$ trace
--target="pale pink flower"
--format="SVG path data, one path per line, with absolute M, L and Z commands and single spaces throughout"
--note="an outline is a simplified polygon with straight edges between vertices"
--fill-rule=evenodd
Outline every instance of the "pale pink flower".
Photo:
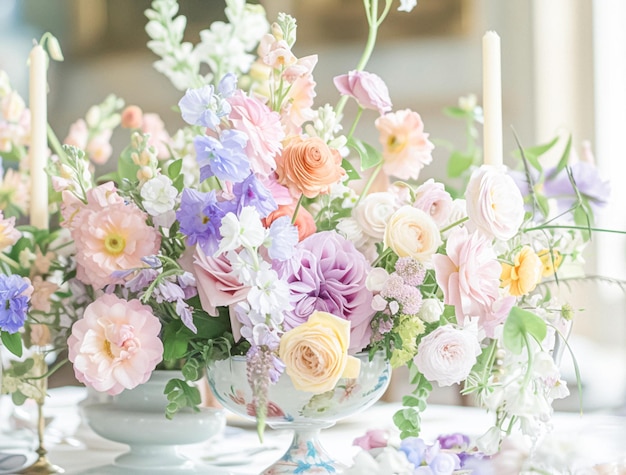
M 15 227 L 15 217 L 4 218 L 2 211 L 0 211 L 0 251 L 4 250 L 8 247 L 14 245 L 21 236 L 21 234 Z
M 193 263 L 193 273 L 196 279 L 196 283 L 202 307 L 206 312 L 213 316 L 218 316 L 217 307 L 232 305 L 244 300 L 249 292 L 249 288 L 240 283 L 232 271 L 232 267 L 229 261 L 222 255 L 216 257 L 206 256 L 199 247 L 196 247 Z
M 432 151 L 435 147 L 428 139 L 429 134 L 424 132 L 424 125 L 419 114 L 409 109 L 405 109 L 379 117 L 375 122 L 376 128 L 380 131 L 379 140 L 383 147 L 383 170 L 386 175 L 400 177 L 404 179 L 417 179 L 422 168 L 432 162 Z
M 0 187 L 0 194 L 6 197 L 7 204 L 9 203 L 20 210 L 21 212 L 26 213 L 29 208 L 30 198 L 30 185 L 28 176 L 18 172 L 11 168 L 7 168 L 5 172 L 4 178 Z
M 142 126 L 143 120 L 143 112 L 140 107 L 134 105 L 130 105 L 123 110 L 121 114 L 121 125 L 123 128 L 134 129 L 138 129 Z
M 112 154 L 112 147 L 110 143 L 112 132 L 110 129 L 105 129 L 95 136 L 89 139 L 85 148 L 85 151 L 91 160 L 95 163 L 99 165 L 106 163 Z
M 110 275 L 115 271 L 130 269 L 143 266 L 142 257 L 156 254 L 160 246 L 160 236 L 157 231 L 146 223 L 147 215 L 134 204 L 125 204 L 117 193 L 109 193 L 101 186 L 88 192 L 88 204 L 80 210 L 73 221 L 71 231 L 77 250 L 77 277 L 84 283 L 92 285 L 98 289 L 118 281 Z
M 151 308 L 141 304 L 139 300 L 126 301 L 112 294 L 105 294 L 86 307 L 83 318 L 74 323 L 71 335 L 68 340 L 69 359 L 73 364 L 75 375 L 78 380 L 100 392 L 106 392 L 111 395 L 119 394 L 125 389 L 131 389 L 146 382 L 157 365 L 162 359 L 163 345 L 159 337 L 161 326 L 159 319 L 153 314 Z
M 20 95 L 16 91 L 12 91 L 2 98 L 1 104 L 1 108 L 2 116 L 9 122 L 15 123 L 19 122 L 23 114 L 26 109 L 24 101 Z
M 440 387 L 459 383 L 467 378 L 481 351 L 476 332 L 469 330 L 455 328 L 449 324 L 438 328 L 421 339 L 414 361 L 418 369 L 428 381 L 436 381 Z
M 457 227 L 450 233 L 446 246 L 446 254 L 435 254 L 432 259 L 434 265 L 437 282 L 444 294 L 444 303 L 455 306 L 457 318 L 460 322 L 465 316 L 483 316 L 492 311 L 493 304 L 499 297 L 499 290 L 501 267 L 490 241 L 484 235 L 475 232 L 470 234 L 465 227 Z
M 89 136 L 88 128 L 86 123 L 83 119 L 79 119 L 71 125 L 68 135 L 64 140 L 64 144 L 76 146 L 77 147 L 83 149 L 86 147 Z
M 381 115 L 391 110 L 392 106 L 387 86 L 384 82 L 378 75 L 364 71 L 358 71 L 354 70 L 346 74 L 335 77 L 333 81 L 340 94 L 352 97 L 356 100 L 361 108 L 368 109 L 378 110 Z
M 227 100 L 232 108 L 229 118 L 234 128 L 245 133 L 248 137 L 246 148 L 246 153 L 249 158 L 252 171 L 265 177 L 270 175 L 276 168 L 275 156 L 279 153 L 282 147 L 282 141 L 285 135 L 280 122 L 280 116 L 276 111 L 271 111 L 269 107 L 256 98 L 246 96 L 242 91 L 238 91 Z
M 446 224 L 452 211 L 452 197 L 445 189 L 443 184 L 435 181 L 431 178 L 418 187 L 415 192 L 415 200 L 413 206 L 422 210 L 429 214 L 441 229 Z
M 495 338 L 495 329 L 501 324 L 503 324 L 508 316 L 511 309 L 515 303 L 516 299 L 512 296 L 505 296 L 494 301 L 490 308 L 485 309 L 485 312 L 479 317 L 478 326 L 484 331 L 486 336 L 490 338 Z
M 281 112 L 282 122 L 287 134 L 299 134 L 303 123 L 314 118 L 315 114 L 312 108 L 316 94 L 315 89 L 316 84 L 312 75 L 309 74 L 298 78 L 291 86 L 285 102 L 287 105 Z
M 353 446 L 358 446 L 365 450 L 369 450 L 378 448 L 382 448 L 387 446 L 389 441 L 389 434 L 387 431 L 379 429 L 371 429 L 366 432 L 366 434 L 353 440 Z
M 166 130 L 164 123 L 158 114 L 154 113 L 145 113 L 143 116 L 143 122 L 141 128 L 142 132 L 145 133 L 150 134 L 150 138 L 148 142 L 149 146 L 154 146 L 157 151 L 157 157 L 160 159 L 167 159 L 170 155 L 168 147 L 172 142 L 172 140 Z
M 494 237 L 501 240 L 507 240 L 513 237 L 518 231 L 523 221 L 525 212 L 523 198 L 519 189 L 512 178 L 506 174 L 504 168 L 498 168 L 491 166 L 482 166 L 473 172 L 468 183 L 465 195 L 468 217 L 473 225 L 490 238 Z
M 56 292 L 59 287 L 57 284 L 43 280 L 41 276 L 35 276 L 32 281 L 33 291 L 31 298 L 31 309 L 41 311 L 46 313 L 50 312 L 51 306 L 50 296 Z

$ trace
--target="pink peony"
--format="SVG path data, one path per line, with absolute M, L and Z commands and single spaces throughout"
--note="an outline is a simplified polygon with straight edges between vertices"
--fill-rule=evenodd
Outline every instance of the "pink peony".
M 440 387 L 459 383 L 467 378 L 481 350 L 476 333 L 468 330 L 459 329 L 449 325 L 438 328 L 423 338 L 420 342 L 414 361 L 419 371 L 430 381 L 437 381 Z
M 248 137 L 246 148 L 246 153 L 250 159 L 252 171 L 266 177 L 276 168 L 275 157 L 280 151 L 282 147 L 282 141 L 285 135 L 280 122 L 280 115 L 276 112 L 270 110 L 268 106 L 264 104 L 257 99 L 246 96 L 242 91 L 237 91 L 227 100 L 232 108 L 229 117 L 235 129 L 245 132 Z
M 444 294 L 444 304 L 455 305 L 457 319 L 461 320 L 466 316 L 483 316 L 492 311 L 493 304 L 499 297 L 499 290 L 501 267 L 489 240 L 483 235 L 479 233 L 469 233 L 463 226 L 455 229 L 450 233 L 446 246 L 447 255 L 437 254 L 432 257 L 437 282 Z
M 144 266 L 141 258 L 156 254 L 160 247 L 160 236 L 157 231 L 146 223 L 147 215 L 134 204 L 126 204 L 111 186 L 102 185 L 89 191 L 87 195 L 88 204 L 78 211 L 72 222 L 71 232 L 76 245 L 77 277 L 84 283 L 100 289 L 119 280 L 111 274 L 116 271 L 131 269 Z
M 86 307 L 83 317 L 72 326 L 72 332 L 68 340 L 69 360 L 73 363 L 76 379 L 98 391 L 115 395 L 120 393 L 125 389 L 131 389 L 147 381 L 158 363 L 162 360 L 163 345 L 159 337 L 161 326 L 159 319 L 153 314 L 151 308 L 142 304 L 136 299 L 128 301 L 119 298 L 112 294 L 104 294 Z
M 21 236 L 21 233 L 15 227 L 15 217 L 4 218 L 1 209 L 0 212 L 0 251 L 2 251 L 8 247 L 14 245 Z
M 387 86 L 384 82 L 378 75 L 364 71 L 358 71 L 354 70 L 346 74 L 334 77 L 334 84 L 341 94 L 353 97 L 362 108 L 377 110 L 382 115 L 391 110 L 392 106 Z
M 225 306 L 229 306 L 244 300 L 248 294 L 249 288 L 242 285 L 233 274 L 230 262 L 222 254 L 217 257 L 206 256 L 200 248 L 197 246 L 193 258 L 193 270 L 202 307 L 207 313 L 214 316 L 218 315 L 217 307 Z M 236 322 L 236 317 L 232 319 Z
M 452 211 L 452 197 L 445 189 L 443 184 L 435 181 L 431 178 L 425 182 L 416 189 L 414 206 L 424 211 L 429 214 L 440 228 L 444 226 L 448 223 L 449 217 Z
M 432 162 L 432 151 L 435 147 L 428 139 L 428 134 L 424 132 L 424 125 L 418 113 L 405 109 L 379 117 L 375 122 L 376 128 L 380 131 L 379 140 L 383 147 L 383 171 L 387 175 L 409 179 L 417 179 L 422 168 Z

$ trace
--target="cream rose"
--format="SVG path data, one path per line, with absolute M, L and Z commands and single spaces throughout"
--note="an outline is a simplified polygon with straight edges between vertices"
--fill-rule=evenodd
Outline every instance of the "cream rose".
M 501 240 L 507 240 L 513 237 L 518 231 L 523 221 L 525 212 L 523 198 L 519 189 L 511 177 L 506 174 L 503 169 L 490 166 L 482 166 L 473 172 L 465 193 L 467 212 L 469 219 L 478 229 L 489 237 L 494 237 Z
M 353 215 L 363 232 L 375 239 L 379 241 L 383 238 L 387 223 L 392 215 L 398 208 L 396 198 L 391 193 L 385 192 L 378 192 L 367 195 L 353 211 Z
M 315 311 L 306 322 L 290 330 L 282 335 L 279 350 L 279 356 L 286 366 L 285 372 L 290 376 L 294 387 L 298 390 L 319 394 L 333 389 L 340 378 L 356 378 L 360 370 L 360 360 L 348 355 L 348 351 L 350 336 L 350 322 L 326 312 Z
M 406 205 L 398 209 L 390 218 L 384 233 L 384 246 L 390 248 L 400 257 L 411 257 L 421 262 L 428 260 L 436 251 L 442 243 L 439 230 L 436 223 L 425 211 Z

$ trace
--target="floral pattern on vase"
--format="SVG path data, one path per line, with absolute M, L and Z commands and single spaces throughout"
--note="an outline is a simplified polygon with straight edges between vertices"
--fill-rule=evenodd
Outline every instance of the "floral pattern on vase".
M 325 451 L 317 438 L 320 431 L 333 425 L 336 421 L 358 413 L 368 408 L 380 398 L 388 386 L 390 375 L 390 366 L 381 353 L 375 354 L 370 362 L 368 354 L 357 355 L 361 362 L 361 369 L 357 379 L 341 379 L 333 389 L 319 394 L 296 390 L 287 374 L 283 374 L 275 385 L 270 386 L 268 396 L 270 403 L 266 420 L 269 426 L 276 429 L 291 429 L 295 432 L 292 443 L 281 459 L 261 473 L 261 475 L 286 475 L 341 474 L 344 467 Z M 209 366 L 208 379 L 215 395 L 226 408 L 242 417 L 253 420 L 255 414 L 252 394 L 247 379 L 245 357 L 232 357 L 228 359 L 214 362 Z

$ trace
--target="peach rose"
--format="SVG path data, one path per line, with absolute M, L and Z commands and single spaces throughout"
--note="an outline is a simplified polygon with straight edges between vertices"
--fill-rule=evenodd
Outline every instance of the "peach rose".
M 316 226 L 314 218 L 308 210 L 302 207 L 300 207 L 294 223 L 298 230 L 299 242 L 316 232 Z M 269 227 L 273 221 L 283 216 L 287 216 L 291 218 L 293 216 L 295 205 L 279 205 L 277 209 L 269 214 L 265 219 L 264 222 L 265 227 Z
M 442 243 L 439 230 L 434 220 L 425 211 L 406 205 L 398 209 L 389 219 L 384 236 L 384 246 L 390 248 L 400 257 L 412 257 L 421 262 L 428 260 Z
M 508 287 L 509 293 L 514 296 L 519 296 L 526 295 L 534 289 L 542 277 L 543 265 L 542 261 L 531 247 L 524 246 L 514 259 L 513 265 L 502 263 L 501 286 Z
M 316 311 L 311 315 L 307 321 L 283 334 L 280 342 L 279 355 L 286 367 L 285 371 L 290 377 L 295 389 L 320 394 L 333 389 L 341 378 L 356 378 L 360 370 L 360 360 L 348 355 L 348 351 L 350 336 L 350 322 L 326 312 Z
M 324 141 L 317 137 L 304 138 L 297 136 L 288 141 L 280 157 L 277 158 L 277 167 L 276 171 L 279 183 L 288 187 L 291 193 L 295 198 L 299 198 L 301 194 L 312 199 L 320 194 L 326 194 L 330 192 L 331 185 L 338 183 L 346 172 L 341 166 L 342 158 L 338 151 L 329 147 Z

